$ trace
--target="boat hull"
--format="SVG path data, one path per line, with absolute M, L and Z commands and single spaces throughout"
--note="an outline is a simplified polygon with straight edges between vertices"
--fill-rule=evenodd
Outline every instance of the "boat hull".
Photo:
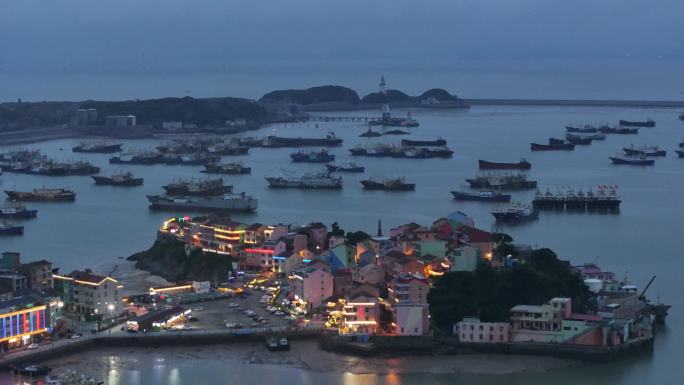
M 90 148 L 83 146 L 76 146 L 72 148 L 72 152 L 89 153 L 115 153 L 121 151 L 122 144 L 111 144 L 113 145 L 99 146 L 94 148 Z
M 613 164 L 620 165 L 625 165 L 646 166 L 650 166 L 654 165 L 655 161 L 652 159 L 636 159 L 634 160 L 615 157 L 610 157 L 609 159 L 611 160 Z
M 25 192 L 11 191 L 5 190 L 6 196 L 7 194 L 9 200 L 16 201 L 75 201 L 76 195 L 75 193 L 68 191 L 57 192 L 55 193 L 43 194 L 31 192 Z
M 472 201 L 495 202 L 508 202 L 512 199 L 510 194 L 494 194 L 490 196 L 477 194 L 478 193 L 472 193 L 457 191 L 451 191 L 452 194 L 455 200 L 466 201 Z
M 0 227 L 0 236 L 5 235 L 23 235 L 24 231 L 24 226 L 7 226 L 5 227 Z
M 571 143 L 553 144 L 545 144 L 531 143 L 531 151 L 565 151 L 574 150 L 575 144 Z
M 507 170 L 514 169 L 527 170 L 531 169 L 531 163 L 525 161 L 521 161 L 517 163 L 503 163 L 491 162 L 483 160 L 479 160 L 479 169 L 494 170 Z
M 656 124 L 655 121 L 650 120 L 648 121 L 635 121 L 619 120 L 619 124 L 620 126 L 631 127 L 655 127 Z
M 96 185 L 105 185 L 126 187 L 137 186 L 141 186 L 144 182 L 144 178 L 134 178 L 118 181 L 113 179 L 109 177 L 99 176 L 90 176 L 94 181 Z
M 365 190 L 372 190 L 395 191 L 415 191 L 415 184 L 411 183 L 405 183 L 393 185 L 388 185 L 384 183 L 367 180 L 364 180 L 360 182 Z
M 258 204 L 258 200 L 253 198 L 235 199 L 225 199 L 221 198 L 213 199 L 186 199 L 182 198 L 176 199 L 167 199 L 163 197 L 153 196 L 149 196 L 148 199 L 150 202 L 149 209 L 159 211 L 170 211 L 177 212 L 180 210 L 184 210 L 200 212 L 213 212 L 217 213 L 228 212 L 247 212 L 256 211 Z

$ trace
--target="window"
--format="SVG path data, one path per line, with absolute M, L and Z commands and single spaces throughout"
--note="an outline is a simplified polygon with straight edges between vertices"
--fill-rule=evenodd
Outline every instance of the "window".
M 483 331 L 483 325 L 479 325 L 479 330 L 482 331 Z
M 413 329 L 415 330 L 415 333 L 418 333 L 418 328 Z
M 402 327 L 401 330 L 402 333 L 404 333 L 404 327 Z
M 479 340 L 482 340 L 483 339 L 483 335 L 481 334 L 479 334 Z

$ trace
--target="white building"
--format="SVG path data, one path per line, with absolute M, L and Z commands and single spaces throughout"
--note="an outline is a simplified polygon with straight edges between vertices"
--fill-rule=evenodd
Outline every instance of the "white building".
M 105 117 L 105 127 L 129 127 L 136 126 L 136 116 L 132 115 L 114 115 Z
M 84 271 L 74 271 L 67 276 L 53 275 L 55 286 L 63 299 L 67 311 L 90 316 L 99 316 L 104 320 L 116 317 L 123 312 L 123 308 L 119 290 L 122 286 L 116 280 L 111 277 L 107 277 L 94 274 L 88 269 Z
M 333 295 L 333 277 L 328 266 L 321 263 L 315 263 L 290 275 L 290 292 L 294 300 L 304 304 L 311 308 L 319 307 L 325 300 Z
M 509 340 L 509 331 L 510 327 L 509 323 L 501 322 L 481 322 L 479 318 L 467 317 L 460 322 L 453 325 L 453 334 L 458 337 L 459 342 L 492 343 L 507 343 Z

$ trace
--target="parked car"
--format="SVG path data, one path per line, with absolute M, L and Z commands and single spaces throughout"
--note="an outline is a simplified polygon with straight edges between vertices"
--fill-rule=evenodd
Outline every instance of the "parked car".
M 73 334 L 68 338 L 73 339 L 77 339 L 81 338 L 81 334 L 73 333 L 75 334 Z
M 32 350 L 38 349 L 39 345 L 35 343 L 33 343 L 29 345 L 28 344 L 27 349 Z
M 191 322 L 198 322 L 199 320 L 199 318 L 194 316 L 190 316 L 189 318 L 188 316 L 188 321 Z
M 286 314 L 282 311 L 278 310 L 274 312 L 274 315 L 279 316 L 285 315 Z

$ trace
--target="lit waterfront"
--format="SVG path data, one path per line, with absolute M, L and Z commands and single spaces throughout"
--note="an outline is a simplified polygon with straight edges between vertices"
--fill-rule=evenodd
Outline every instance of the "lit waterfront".
M 682 268 L 677 241 L 684 189 L 684 160 L 675 158 L 672 151 L 681 140 L 683 130 L 674 110 L 532 107 L 476 107 L 467 112 L 417 111 L 413 114 L 421 123 L 412 137 L 426 139 L 443 136 L 455 152 L 454 158 L 425 160 L 353 158 L 348 155 L 348 148 L 370 140 L 356 137 L 365 127 L 343 123 L 314 126 L 313 122 L 281 128 L 278 133 L 284 136 L 323 136 L 330 128 L 346 140 L 344 146 L 333 150 L 339 161 L 353 160 L 367 167 L 367 175 L 403 176 L 418 185 L 415 193 L 395 194 L 362 191 L 358 181 L 362 176 L 344 175 L 345 185 L 342 191 L 269 190 L 262 176 L 276 174 L 278 165 L 289 170 L 320 170 L 322 166 L 296 165 L 288 163 L 291 149 L 252 149 L 249 156 L 237 157 L 253 169 L 253 175 L 225 177 L 236 189 L 256 195 L 260 200 L 257 214 L 234 216 L 245 222 L 281 222 L 338 221 L 345 230 L 361 229 L 372 233 L 379 217 L 387 228 L 410 221 L 428 224 L 436 218 L 456 210 L 464 211 L 473 217 L 479 227 L 490 229 L 492 221 L 488 204 L 453 202 L 449 191 L 477 172 L 477 159 L 516 161 L 524 155 L 533 163 L 531 178 L 538 180 L 541 188 L 569 187 L 586 188 L 602 184 L 618 184 L 623 202 L 621 213 L 617 215 L 542 213 L 539 222 L 503 229 L 519 242 L 551 247 L 562 257 L 576 264 L 597 259 L 602 266 L 619 274 L 626 270 L 630 279 L 642 287 L 653 273 L 659 276 L 649 294 L 654 299 L 660 291 L 663 300 L 674 305 L 668 320 L 670 329 L 657 336 L 654 355 L 613 364 L 592 366 L 586 371 L 555 369 L 540 379 L 537 374 L 519 374 L 512 381 L 568 382 L 609 383 L 666 383 L 675 370 L 678 347 L 684 338 L 676 326 L 682 318 L 683 302 L 677 295 L 683 289 L 678 273 Z M 168 214 L 148 212 L 145 194 L 159 194 L 161 185 L 177 177 L 199 177 L 199 167 L 173 166 L 108 166 L 106 155 L 79 155 L 69 152 L 77 140 L 62 140 L 27 146 L 37 148 L 58 159 L 89 159 L 109 171 L 127 169 L 145 178 L 145 187 L 126 189 L 94 186 L 88 177 L 43 177 L 7 174 L 0 177 L 3 188 L 28 189 L 42 185 L 58 187 L 69 186 L 79 194 L 76 203 L 30 204 L 39 209 L 38 219 L 26 222 L 25 237 L 2 239 L 3 249 L 19 250 L 28 258 L 47 258 L 65 270 L 97 263 L 116 262 L 116 258 L 147 248 L 152 242 L 155 230 Z M 565 124 L 615 122 L 618 118 L 641 119 L 649 116 L 658 122 L 657 128 L 642 129 L 638 136 L 615 136 L 568 153 L 529 153 L 529 142 L 563 136 Z M 144 383 L 150 373 L 186 383 L 200 372 L 219 376 L 223 370 L 238 373 L 252 368 L 238 363 L 226 370 L 220 358 L 199 370 L 180 360 L 165 365 L 142 356 L 139 361 L 119 369 L 131 377 L 118 383 Z M 262 380 L 275 383 L 281 380 L 344 383 L 394 383 L 453 382 L 453 375 L 422 377 L 418 375 L 349 377 L 335 373 L 318 373 L 278 367 L 263 375 L 279 378 Z M 607 156 L 632 143 L 636 145 L 647 143 L 660 145 L 670 152 L 669 157 L 657 160 L 653 169 L 610 166 Z M 126 144 L 126 148 L 152 147 L 157 141 L 145 140 Z M 514 200 L 530 201 L 532 191 L 514 194 Z M 398 142 L 399 136 L 371 140 L 375 142 Z M 266 135 L 271 129 L 265 128 L 246 135 Z M 487 377 L 490 384 L 504 379 Z M 472 375 L 461 375 L 467 384 Z M 473 382 L 483 381 L 475 375 Z

